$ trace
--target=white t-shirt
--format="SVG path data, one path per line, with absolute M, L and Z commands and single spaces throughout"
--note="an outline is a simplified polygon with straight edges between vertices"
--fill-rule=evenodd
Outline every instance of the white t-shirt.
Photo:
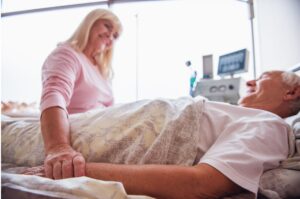
M 204 110 L 202 119 L 203 133 L 202 131 L 203 138 L 200 145 L 201 150 L 205 152 L 198 163 L 206 163 L 214 167 L 238 185 L 256 194 L 258 190 L 260 176 L 264 171 L 278 166 L 281 160 L 285 160 L 289 153 L 289 135 L 291 131 L 290 127 L 278 116 L 269 112 L 256 109 L 247 108 L 214 102 L 206 101 L 204 104 Z

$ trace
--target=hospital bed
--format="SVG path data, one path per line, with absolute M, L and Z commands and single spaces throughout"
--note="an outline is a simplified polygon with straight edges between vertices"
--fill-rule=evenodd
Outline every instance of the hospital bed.
M 36 176 L 20 175 L 26 168 L 42 164 L 44 159 L 43 143 L 39 126 L 39 113 L 35 110 L 28 110 L 24 109 L 18 113 L 17 110 L 10 114 L 2 115 L 1 121 L 2 137 L 1 141 L 2 153 L 2 198 L 16 198 L 20 199 L 25 198 L 43 198 L 47 199 L 54 198 L 103 198 L 107 199 L 132 198 L 152 198 L 147 196 L 140 196 L 128 195 L 121 182 L 107 182 L 86 177 L 58 180 L 52 180 Z M 125 146 L 127 141 L 134 138 L 135 135 L 130 132 L 122 137 L 118 134 L 113 133 L 122 130 L 122 125 L 128 125 L 128 122 L 135 123 L 135 119 L 131 118 L 110 132 L 106 126 L 113 121 L 107 121 L 98 125 L 87 125 L 91 122 L 96 122 L 95 118 L 105 117 L 105 112 L 97 110 L 79 114 L 70 115 L 73 147 L 84 154 L 87 160 L 93 162 L 101 162 L 106 160 L 101 159 L 97 159 L 99 153 L 108 153 L 107 158 L 114 158 L 109 161 L 118 163 L 120 157 L 109 157 L 110 151 L 106 149 L 114 146 L 116 140 L 126 140 L 121 143 Z M 262 175 L 260 182 L 258 197 L 262 199 L 293 198 L 300 198 L 300 114 L 284 119 L 289 123 L 292 128 L 295 136 L 295 154 L 282 162 L 278 168 L 267 171 Z M 137 155 L 131 153 L 136 145 L 122 148 L 119 143 L 109 150 L 122 150 L 126 149 L 122 155 L 122 160 L 126 157 L 126 163 L 144 163 L 134 158 Z M 134 111 L 134 107 L 130 104 L 118 110 L 118 106 L 112 108 L 117 112 L 119 119 L 126 116 L 129 111 Z M 191 160 L 185 162 L 177 158 L 167 163 L 175 164 L 185 164 L 189 165 L 195 160 L 190 157 L 183 157 L 184 160 Z M 84 132 L 93 132 L 90 126 L 96 129 L 102 128 L 103 132 L 107 132 L 100 136 L 93 134 L 86 135 Z M 245 199 L 254 197 L 249 193 L 243 193 L 228 198 L 237 199 L 241 198 Z M 155 137 L 149 129 L 144 138 L 145 143 Z M 180 145 L 179 150 L 192 150 L 191 146 L 187 140 L 187 144 Z M 139 106 L 146 106 L 141 100 Z M 147 157 L 143 157 L 143 161 L 147 163 Z M 157 150 L 162 151 L 159 144 Z M 151 111 L 155 114 L 155 110 L 145 110 Z M 186 139 L 193 137 L 191 136 L 186 136 Z

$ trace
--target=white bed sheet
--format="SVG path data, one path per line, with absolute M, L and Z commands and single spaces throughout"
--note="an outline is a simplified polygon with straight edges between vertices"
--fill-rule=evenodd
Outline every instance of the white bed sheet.
M 37 176 L 14 174 L 3 172 L 1 177 L 2 183 L 2 198 L 8 198 L 15 197 L 15 191 L 23 192 L 23 196 L 28 199 L 29 194 L 31 199 L 44 197 L 45 198 L 52 198 L 75 199 L 140 199 L 151 199 L 151 197 L 143 196 L 127 195 L 127 194 L 122 184 L 123 183 L 111 181 L 103 181 L 90 178 L 86 177 L 81 177 L 58 180 L 54 180 Z M 18 199 L 22 199 L 19 195 Z

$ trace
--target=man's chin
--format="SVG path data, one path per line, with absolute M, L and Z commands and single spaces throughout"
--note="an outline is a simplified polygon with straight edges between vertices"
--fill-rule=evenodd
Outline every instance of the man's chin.
M 252 100 L 255 99 L 255 94 L 253 93 L 248 93 L 242 97 L 238 100 L 238 105 L 247 104 L 249 104 L 250 101 L 254 101 Z
M 247 98 L 245 97 L 241 98 L 240 98 L 237 103 L 239 106 L 244 106 L 245 102 L 247 102 Z

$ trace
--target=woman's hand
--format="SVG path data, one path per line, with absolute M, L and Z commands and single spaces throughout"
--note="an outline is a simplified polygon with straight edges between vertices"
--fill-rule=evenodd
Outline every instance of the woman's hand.
M 67 178 L 84 176 L 85 174 L 85 160 L 81 153 L 75 151 L 71 146 L 67 145 L 60 145 L 50 149 L 47 153 L 47 154 L 46 158 L 44 162 L 45 174 L 46 177 L 54 179 L 60 179 Z
M 85 160 L 81 153 L 76 152 L 70 145 L 70 127 L 68 118 L 66 112 L 62 108 L 58 107 L 50 107 L 42 112 L 41 121 L 41 128 L 43 136 L 46 154 L 46 159 L 44 160 L 45 172 L 46 177 L 53 179 L 58 179 L 74 177 L 85 176 Z

